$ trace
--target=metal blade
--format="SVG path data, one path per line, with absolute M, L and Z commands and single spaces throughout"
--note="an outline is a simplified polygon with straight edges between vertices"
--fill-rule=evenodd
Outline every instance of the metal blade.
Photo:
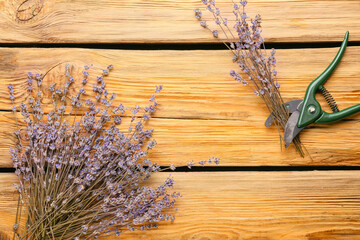
M 299 119 L 300 111 L 298 110 L 294 111 L 288 120 L 288 121 L 285 127 L 284 133 L 285 147 L 287 148 L 296 136 L 302 131 L 304 127 L 300 128 L 297 127 L 298 117 Z
M 273 115 L 273 113 L 271 113 L 268 117 L 265 122 L 265 126 L 268 127 L 270 127 L 272 124 L 274 120 Z
M 291 114 L 295 111 L 296 111 L 298 106 L 299 106 L 300 102 L 301 104 L 303 100 L 299 99 L 301 100 L 292 100 L 285 103 L 284 103 L 286 107 L 287 107 L 290 114 Z M 273 113 L 271 113 L 268 117 L 265 122 L 265 126 L 268 127 L 270 127 L 272 124 L 274 120 L 273 115 Z

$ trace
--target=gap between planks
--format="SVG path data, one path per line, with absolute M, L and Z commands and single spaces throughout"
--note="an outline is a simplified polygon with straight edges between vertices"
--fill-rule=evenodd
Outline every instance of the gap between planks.
M 222 42 L 214 43 L 204 43 L 198 42 L 200 43 L 0 43 L 0 48 L 67 48 L 90 49 L 102 49 L 125 50 L 132 50 L 136 51 L 143 50 L 151 51 L 166 50 L 227 50 L 226 46 Z M 266 46 L 267 49 L 296 49 L 319 48 L 317 49 L 326 48 L 336 48 L 341 45 L 341 41 L 336 42 L 285 42 L 267 43 Z M 349 41 L 347 46 L 360 46 L 360 41 Z

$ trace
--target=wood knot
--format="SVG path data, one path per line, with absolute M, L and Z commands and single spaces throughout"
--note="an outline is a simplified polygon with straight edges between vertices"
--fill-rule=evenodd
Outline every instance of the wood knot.
M 44 0 L 22 0 L 16 9 L 15 13 L 16 17 L 16 19 L 20 21 L 25 22 L 29 21 L 34 18 L 40 13 L 43 8 L 44 4 Z

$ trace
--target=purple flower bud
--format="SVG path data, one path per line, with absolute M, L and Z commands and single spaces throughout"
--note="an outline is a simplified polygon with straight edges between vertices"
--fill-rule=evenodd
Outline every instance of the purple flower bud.
M 89 226 L 87 225 L 83 225 L 81 226 L 83 234 L 86 234 L 89 228 Z
M 116 98 L 117 94 L 116 93 L 112 93 L 112 94 L 109 99 L 111 101 L 112 101 Z
M 218 31 L 217 30 L 213 30 L 212 33 L 215 38 L 218 38 Z
M 226 26 L 227 26 L 228 21 L 227 18 L 224 18 L 223 21 L 223 25 Z
M 52 84 L 49 86 L 49 90 L 52 92 L 56 91 L 55 90 L 55 84 L 56 83 Z
M 206 21 L 201 21 L 200 24 L 201 27 L 206 28 L 207 26 L 207 25 Z
M 240 4 L 245 7 L 247 5 L 248 1 L 244 0 L 246 1 L 240 1 Z
M 190 170 L 194 164 L 192 160 L 191 162 L 188 163 L 187 166 Z
M 163 88 L 162 85 L 156 85 L 156 90 L 155 91 L 156 93 L 160 93 Z
M 77 187 L 77 191 L 80 192 L 84 190 L 86 188 L 82 185 L 78 185 Z
M 42 76 L 38 73 L 36 73 L 35 78 L 37 80 L 41 80 Z
M 199 20 L 200 20 L 202 16 L 202 12 L 198 9 L 196 9 L 194 10 L 195 14 L 195 18 Z
M 115 117 L 114 115 L 114 123 L 116 124 L 120 124 L 121 122 L 121 116 L 120 115 L 116 115 Z
M 19 225 L 17 224 L 13 224 L 13 228 L 15 232 L 16 232 L 19 227 Z
M 108 96 L 108 91 L 105 89 L 103 92 L 103 94 L 105 97 Z

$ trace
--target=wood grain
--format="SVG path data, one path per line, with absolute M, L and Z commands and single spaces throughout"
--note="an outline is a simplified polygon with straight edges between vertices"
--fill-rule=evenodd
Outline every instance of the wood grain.
M 118 101 L 130 105 L 137 103 L 146 104 L 148 98 L 152 93 L 156 84 L 164 84 L 164 90 L 159 99 L 159 108 L 149 126 L 155 128 L 155 137 L 159 143 L 152 156 L 160 165 L 176 164 L 181 165 L 191 160 L 197 161 L 206 159 L 211 156 L 218 156 L 222 158 L 222 164 L 228 166 L 295 165 L 359 165 L 360 155 L 359 115 L 355 115 L 335 124 L 325 125 L 317 124 L 303 131 L 301 135 L 302 140 L 312 157 L 303 159 L 298 157 L 293 148 L 281 152 L 278 134 L 275 128 L 266 128 L 263 123 L 268 114 L 260 99 L 232 80 L 228 73 L 234 66 L 231 62 L 229 54 L 225 51 L 134 51 L 112 50 L 56 49 L 17 49 L 1 48 L 0 53 L 0 109 L 8 111 L 11 107 L 7 98 L 7 84 L 11 83 L 15 84 L 17 103 L 26 99 L 26 72 L 32 71 L 44 73 L 50 68 L 60 62 L 67 60 L 75 67 L 74 74 L 80 74 L 83 65 L 94 63 L 94 73 L 99 73 L 99 67 L 112 63 L 116 67 L 107 80 L 107 88 L 118 93 Z M 302 98 L 307 85 L 327 66 L 336 52 L 337 48 L 318 49 L 278 50 L 278 63 L 279 80 L 282 84 L 281 90 L 285 100 Z M 338 102 L 340 109 L 359 103 L 360 83 L 359 79 L 360 73 L 359 63 L 360 55 L 360 47 L 349 47 L 337 69 L 325 85 Z M 0 167 L 11 167 L 8 149 L 14 142 L 9 136 L 15 127 L 9 113 L 3 112 L 0 116 L 1 127 L 0 156 Z M 55 82 L 63 83 L 64 63 L 49 73 L 45 79 L 45 85 Z M 44 99 L 45 105 L 50 101 Z M 324 102 L 320 95 L 319 100 Z M 329 108 L 323 104 L 325 109 Z
M 221 172 L 173 173 L 176 182 L 174 190 L 182 192 L 183 196 L 178 202 L 176 206 L 179 210 L 176 214 L 177 218 L 173 224 L 161 224 L 158 230 L 141 232 L 125 233 L 121 239 L 174 240 L 210 240 L 227 239 L 231 240 L 244 239 L 275 239 L 279 240 L 308 239 L 360 239 L 360 195 L 359 191 L 360 183 L 360 171 L 313 171 L 311 172 Z M 0 175 L 0 216 L 0 231 L 10 236 L 17 198 L 12 186 L 16 179 L 14 175 L 4 173 Z M 161 173 L 155 175 L 151 180 L 152 184 L 160 184 L 166 177 L 168 173 Z
M 118 97 L 114 104 L 121 102 L 127 105 L 142 104 L 147 104 L 148 99 L 154 91 L 156 85 L 160 84 L 164 85 L 164 89 L 159 98 L 159 110 L 154 117 L 174 118 L 203 119 L 265 120 L 268 114 L 260 99 L 253 94 L 251 90 L 236 83 L 228 74 L 231 69 L 239 69 L 231 62 L 231 54 L 227 51 L 209 51 L 205 50 L 191 51 L 169 51 L 96 50 L 78 49 L 60 49 L 0 48 L 0 110 L 10 110 L 11 106 L 8 96 L 7 84 L 15 84 L 16 103 L 18 104 L 27 97 L 26 90 L 27 85 L 26 74 L 30 71 L 40 73 L 44 73 L 59 63 L 66 62 L 74 66 L 74 76 L 80 85 L 82 79 L 81 72 L 84 65 L 94 64 L 93 71 L 89 85 L 91 89 L 96 75 L 101 73 L 101 67 L 105 68 L 109 64 L 113 64 L 115 68 L 106 80 L 108 92 L 117 92 Z M 277 54 L 277 67 L 281 89 L 284 100 L 289 100 L 303 98 L 307 85 L 321 73 L 331 61 L 337 52 L 338 48 L 327 48 L 323 49 L 305 49 L 279 50 Z M 359 103 L 360 81 L 360 47 L 348 47 L 342 60 L 333 74 L 325 85 L 337 101 L 340 109 Z M 51 70 L 44 80 L 45 87 L 54 82 L 60 85 L 65 83 L 64 74 L 65 63 Z M 49 96 L 49 91 L 44 91 L 45 95 Z M 44 104 L 51 103 L 45 99 Z
M 152 118 L 148 123 L 147 127 L 155 129 L 154 136 L 158 144 L 148 157 L 164 167 L 173 164 L 180 166 L 186 165 L 191 159 L 196 162 L 216 156 L 221 158 L 221 166 L 279 166 L 314 165 L 329 166 L 347 165 L 360 166 L 360 137 L 356 132 L 360 127 L 360 119 L 354 119 L 340 122 L 334 125 L 318 125 L 305 130 L 301 136 L 304 145 L 312 157 L 300 158 L 291 144 L 288 149 L 281 151 L 277 130 L 273 128 L 269 129 L 262 127 L 264 121 L 216 120 L 193 120 Z M 3 113 L 0 117 L 0 167 L 13 167 L 10 159 L 9 148 L 15 144 L 15 139 L 12 133 L 16 129 L 15 120 L 12 113 Z M 123 129 L 127 129 L 129 120 L 123 120 Z
M 0 0 L 0 43 L 124 43 L 128 42 L 149 43 L 171 42 L 176 43 L 217 42 L 209 33 L 200 27 L 192 10 L 203 7 L 200 0 L 185 0 L 181 1 L 161 0 L 144 1 L 140 0 L 103 0 L 100 5 L 97 0 L 26 0 Z M 325 42 L 341 41 L 344 34 L 348 29 L 351 33 L 350 41 L 360 41 L 360 35 L 360 2 L 356 0 L 334 0 L 330 1 L 320 0 L 293 0 L 289 1 L 279 0 L 271 1 L 253 0 L 248 4 L 247 11 L 249 16 L 253 17 L 258 13 L 262 15 L 263 19 L 264 36 L 267 42 Z M 232 3 L 228 0 L 220 0 L 216 2 L 227 17 L 232 20 Z

